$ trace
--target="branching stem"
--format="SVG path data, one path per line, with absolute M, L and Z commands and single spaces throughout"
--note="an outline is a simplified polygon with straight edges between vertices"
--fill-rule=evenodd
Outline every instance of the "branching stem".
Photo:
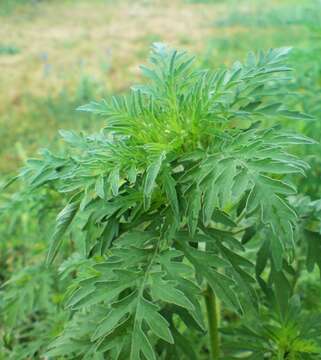
M 207 312 L 208 331 L 209 335 L 209 344 L 211 357 L 210 360 L 219 360 L 220 354 L 220 350 L 219 329 L 218 331 L 219 325 L 219 318 L 218 303 L 215 295 L 212 289 L 208 286 L 205 296 L 205 300 Z

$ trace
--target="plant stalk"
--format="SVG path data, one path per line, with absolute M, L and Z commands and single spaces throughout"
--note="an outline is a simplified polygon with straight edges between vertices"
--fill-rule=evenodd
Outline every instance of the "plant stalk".
M 205 300 L 207 312 L 208 332 L 209 336 L 210 358 L 212 360 L 219 360 L 220 356 L 220 348 L 219 329 L 218 331 L 219 325 L 219 311 L 218 307 L 219 305 L 217 301 L 216 297 L 212 289 L 208 286 L 206 291 Z

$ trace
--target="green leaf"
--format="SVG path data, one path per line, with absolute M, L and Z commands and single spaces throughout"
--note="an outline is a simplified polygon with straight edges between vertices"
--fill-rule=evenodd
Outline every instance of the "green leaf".
M 79 111 L 90 112 L 99 115 L 103 115 L 108 114 L 109 110 L 107 103 L 105 100 L 100 101 L 102 102 L 90 102 L 89 104 L 81 106 L 76 109 Z
M 165 158 L 165 152 L 162 152 L 160 156 L 147 168 L 144 186 L 144 205 L 146 209 L 149 207 L 150 201 L 151 196 L 155 185 L 156 179 L 160 171 L 162 163 Z
M 178 200 L 175 185 L 176 187 L 176 183 L 174 179 L 171 175 L 168 170 L 167 170 L 163 172 L 163 178 L 165 190 L 167 197 L 168 200 L 176 218 L 180 217 Z
M 278 112 L 280 113 L 280 115 L 290 118 L 302 120 L 312 120 L 315 119 L 311 116 L 307 114 L 302 113 L 297 111 L 283 110 Z
M 169 329 L 169 324 L 162 315 L 159 314 L 159 308 L 155 305 L 146 299 L 142 299 L 140 305 L 139 311 L 143 313 L 139 315 L 141 316 L 148 325 L 155 335 L 164 340 L 170 343 L 174 343 L 172 335 Z
M 199 218 L 199 214 L 201 209 L 201 193 L 200 189 L 196 188 L 191 194 L 189 201 L 188 208 L 188 224 L 189 230 L 192 236 L 195 234 L 197 227 Z
M 119 168 L 116 168 L 111 171 L 111 172 L 108 179 L 111 189 L 113 196 L 117 196 L 118 195 L 119 185 L 120 178 L 119 173 Z
M 152 291 L 152 295 L 154 299 L 158 299 L 168 303 L 172 303 L 185 308 L 188 310 L 193 310 L 194 306 L 193 305 L 183 292 L 177 289 L 174 281 L 165 281 L 161 278 L 159 274 L 155 274 L 153 277 Z
M 149 340 L 145 334 L 140 327 L 138 327 L 134 330 L 133 337 L 133 341 L 132 339 L 131 347 L 130 360 L 139 360 L 143 358 L 140 355 L 141 352 L 147 360 L 156 360 L 156 355 L 151 344 Z
M 321 247 L 321 236 L 319 233 L 310 231 L 305 229 L 304 234 L 305 236 L 307 241 L 308 249 L 306 263 L 307 261 L 307 268 L 309 272 L 312 272 L 316 263 L 319 268 L 321 274 L 321 259 L 320 255 Z
M 237 296 L 231 287 L 234 285 L 234 281 L 230 278 L 218 272 L 215 266 L 221 266 L 226 262 L 213 254 L 211 254 L 194 249 L 184 242 L 180 242 L 178 246 L 180 247 L 185 254 L 188 260 L 192 263 L 199 274 L 204 277 L 216 295 L 220 299 L 228 306 L 237 312 L 241 312 L 241 306 Z
M 62 242 L 62 238 L 68 227 L 77 213 L 79 206 L 79 201 L 75 201 L 75 202 L 67 204 L 63 210 L 57 216 L 55 229 L 50 241 L 50 245 L 46 260 L 47 264 L 51 264 L 55 258 L 58 252 Z
M 100 198 L 105 199 L 106 194 L 105 193 L 105 181 L 104 176 L 100 176 L 96 181 L 95 188 L 95 190 L 97 194 Z
M 137 300 L 135 296 L 135 291 L 123 299 L 116 302 L 112 304 L 112 308 L 107 316 L 102 320 L 100 324 L 99 323 L 95 332 L 92 336 L 92 341 L 93 341 L 105 335 L 108 335 L 114 328 L 116 326 L 122 321 L 123 321 L 125 316 L 131 312 L 133 307 L 134 307 Z

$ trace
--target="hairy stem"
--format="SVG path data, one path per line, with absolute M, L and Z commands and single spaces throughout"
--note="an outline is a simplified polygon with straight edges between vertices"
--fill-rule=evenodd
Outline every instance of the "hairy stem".
M 209 335 L 209 344 L 211 357 L 210 360 L 219 360 L 220 354 L 220 344 L 218 326 L 219 328 L 219 322 L 218 305 L 216 297 L 212 289 L 208 286 L 205 296 L 205 300 L 207 312 L 208 331 Z

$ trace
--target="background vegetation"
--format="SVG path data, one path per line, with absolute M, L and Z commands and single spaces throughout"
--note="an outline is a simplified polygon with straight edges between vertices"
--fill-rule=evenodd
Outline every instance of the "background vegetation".
M 214 68 L 223 64 L 230 65 L 235 59 L 243 59 L 249 51 L 285 46 L 294 47 L 290 59 L 294 78 L 287 87 L 286 102 L 297 110 L 312 115 L 316 120 L 284 120 L 283 124 L 320 142 L 321 136 L 321 4 L 319 0 L 225 0 L 91 0 L 66 1 L 34 0 L 0 0 L 0 88 L 1 92 L 0 111 L 0 184 L 5 184 L 8 178 L 16 173 L 28 157 L 44 146 L 64 153 L 58 133 L 59 129 L 89 130 L 94 131 L 102 126 L 102 119 L 78 112 L 74 109 L 92 100 L 98 100 L 112 93 L 121 93 L 131 85 L 140 81 L 139 64 L 145 62 L 151 43 L 161 41 L 174 47 L 186 49 L 197 55 L 197 62 L 203 67 Z M 56 213 L 65 202 L 54 192 L 41 190 L 26 196 L 14 194 L 14 190 L 21 190 L 17 184 L 1 193 L 0 250 L 0 283 L 4 284 L 11 279 L 4 292 L 0 292 L 0 305 L 3 314 L 0 323 L 0 359 L 36 359 L 51 339 L 60 332 L 66 319 L 62 296 L 64 285 L 75 270 L 72 257 L 63 264 L 59 274 L 41 266 Z M 306 262 L 305 248 L 299 256 L 300 277 L 294 277 L 292 290 L 284 296 L 287 300 L 295 293 L 301 299 L 302 319 L 293 297 L 285 306 L 288 312 L 297 312 L 297 318 L 291 322 L 275 317 L 276 336 L 266 341 L 268 347 L 274 340 L 276 349 L 289 341 L 295 346 L 310 346 L 302 324 L 309 322 L 306 317 L 313 312 L 315 320 L 321 309 L 321 289 L 318 269 L 313 265 L 321 263 L 315 254 L 320 254 L 321 210 L 320 200 L 321 146 L 317 145 L 295 149 L 311 166 L 306 178 L 297 179 L 302 198 L 293 199 L 294 206 L 306 221 L 303 225 L 310 236 L 309 273 L 300 264 Z M 266 337 L 266 327 L 274 310 L 267 299 L 272 294 L 263 294 L 263 303 L 269 304 L 263 310 L 260 329 L 248 334 L 248 343 L 252 345 Z M 223 312 L 221 326 L 225 328 L 227 348 L 237 347 L 237 337 L 228 325 L 243 326 L 233 314 Z M 255 325 L 255 319 L 247 319 L 245 326 Z M 198 353 L 206 359 L 200 341 Z M 295 343 L 298 333 L 302 334 L 301 343 Z

